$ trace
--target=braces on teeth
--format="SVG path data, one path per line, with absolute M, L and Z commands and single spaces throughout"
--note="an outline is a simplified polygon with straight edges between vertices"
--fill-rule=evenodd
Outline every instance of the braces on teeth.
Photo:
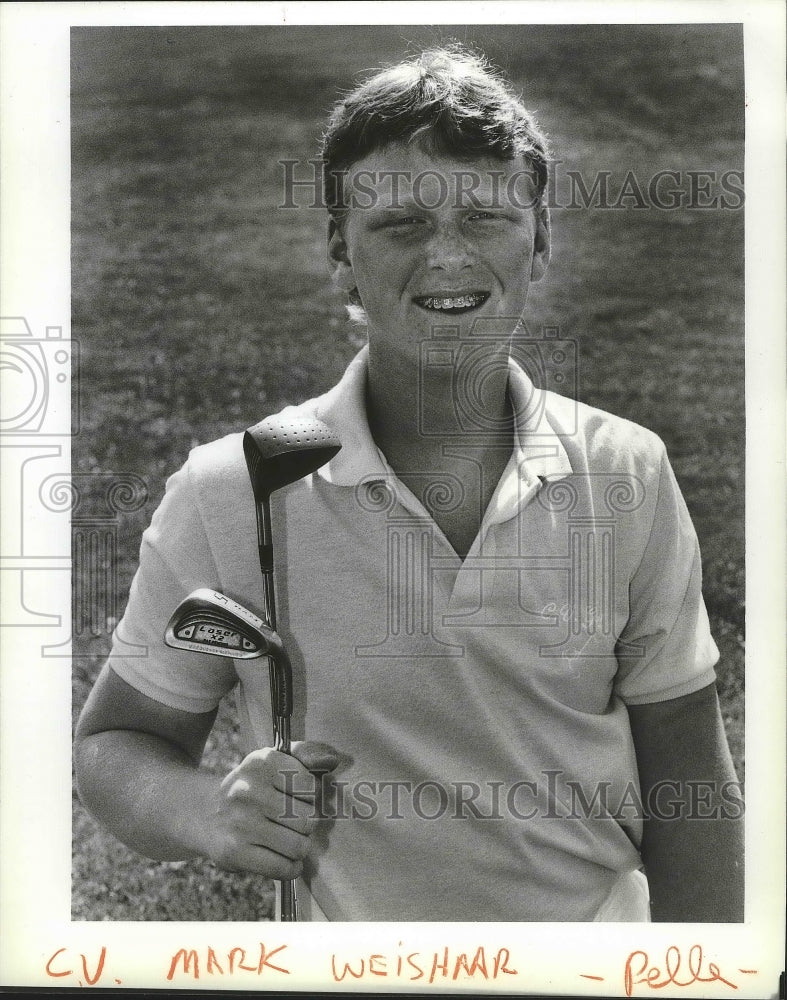
M 423 304 L 428 308 L 439 309 L 462 308 L 466 308 L 478 305 L 483 302 L 485 297 L 481 295 L 463 295 L 452 298 L 438 298 L 428 297 L 423 300 Z

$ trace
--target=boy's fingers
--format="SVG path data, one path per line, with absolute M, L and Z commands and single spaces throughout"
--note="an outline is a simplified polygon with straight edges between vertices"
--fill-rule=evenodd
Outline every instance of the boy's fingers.
M 266 847 L 253 844 L 246 844 L 242 848 L 215 859 L 215 864 L 221 869 L 231 871 L 246 871 L 260 874 L 269 878 L 284 879 L 298 878 L 303 869 L 303 863 L 301 859 L 292 859 Z
M 300 796 L 280 790 L 274 786 L 250 782 L 240 777 L 225 786 L 225 795 L 226 801 L 236 822 L 242 825 L 247 822 L 246 817 L 252 817 L 247 821 L 254 825 L 260 820 L 267 820 L 284 826 L 297 833 L 308 836 L 313 830 L 316 822 L 314 785 L 315 779 L 310 773 L 304 772 L 304 780 L 309 786 L 308 792 Z
M 270 794 L 274 791 L 283 795 L 293 803 L 298 802 L 306 804 L 312 809 L 320 793 L 320 778 L 337 767 L 340 757 L 336 750 L 327 744 L 314 741 L 298 741 L 293 744 L 291 755 L 269 747 L 253 751 L 220 783 L 224 794 L 230 800 L 237 797 L 250 798 L 262 803 L 271 801 Z M 301 810 L 295 809 L 296 814 L 300 815 Z

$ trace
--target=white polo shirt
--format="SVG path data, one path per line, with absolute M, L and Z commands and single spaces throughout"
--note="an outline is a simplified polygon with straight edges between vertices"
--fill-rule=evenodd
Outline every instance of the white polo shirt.
M 364 349 L 331 392 L 286 412 L 317 415 L 338 433 L 343 449 L 324 469 L 272 495 L 279 629 L 293 661 L 295 693 L 293 737 L 328 742 L 342 755 L 326 793 L 317 849 L 305 876 L 315 900 L 330 920 L 594 920 L 620 879 L 640 866 L 641 813 L 636 765 L 626 706 L 683 696 L 712 682 L 718 653 L 708 630 L 696 536 L 660 439 L 640 426 L 535 388 L 512 362 L 509 393 L 519 416 L 514 449 L 467 559 L 461 561 L 419 499 L 396 477 L 373 442 L 365 413 L 366 353 Z M 168 485 L 166 495 L 143 538 L 140 565 L 109 662 L 119 675 L 148 696 L 185 711 L 207 711 L 239 682 L 239 709 L 247 749 L 271 743 L 268 673 L 260 664 L 170 649 L 161 638 L 175 604 L 196 587 L 213 586 L 259 613 L 262 587 L 255 542 L 254 506 L 238 434 L 196 449 Z M 456 453 L 456 475 L 434 489 L 430 502 L 451 505 L 474 466 L 472 450 Z

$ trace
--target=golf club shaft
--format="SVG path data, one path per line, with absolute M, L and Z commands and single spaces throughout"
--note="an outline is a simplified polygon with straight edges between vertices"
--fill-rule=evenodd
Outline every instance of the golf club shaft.
M 280 918 L 282 922 L 292 922 L 297 921 L 297 903 L 296 880 L 281 880 L 281 895 Z M 290 718 L 282 716 L 274 719 L 276 734 L 274 748 L 289 755 L 291 750 L 290 743 Z
M 256 519 L 259 560 L 262 576 L 263 614 L 269 626 L 276 631 L 276 609 L 273 570 L 273 552 L 270 505 L 268 496 L 258 499 L 256 506 Z M 271 702 L 274 707 L 278 704 L 277 674 L 273 661 L 269 658 L 269 674 Z M 276 718 L 274 714 L 274 740 L 277 734 Z
M 268 497 L 263 497 L 256 503 L 258 547 L 263 586 L 263 614 L 272 630 L 276 630 L 276 609 L 273 570 L 273 553 L 270 504 Z M 269 656 L 268 661 L 273 724 L 274 748 L 290 755 L 290 717 L 279 714 L 278 708 L 281 704 L 279 674 L 275 660 Z M 282 922 L 292 922 L 297 920 L 296 880 L 281 880 L 281 902 L 280 917 Z
M 259 561 L 262 574 L 264 611 L 271 629 L 275 632 L 277 628 L 273 573 L 274 569 L 270 498 L 271 493 L 310 475 L 333 458 L 341 448 L 341 443 L 335 433 L 316 417 L 283 417 L 279 415 L 266 418 L 246 430 L 243 439 L 243 450 L 255 500 Z M 286 753 L 290 752 L 290 721 L 293 705 L 292 672 L 285 650 L 281 650 L 276 660 L 270 659 L 270 683 L 274 736 L 274 746 Z M 282 883 L 281 920 L 297 920 L 294 880 Z

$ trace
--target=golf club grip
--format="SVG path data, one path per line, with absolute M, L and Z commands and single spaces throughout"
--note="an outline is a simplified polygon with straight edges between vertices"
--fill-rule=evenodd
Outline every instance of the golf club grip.
M 297 922 L 297 903 L 296 880 L 282 880 L 281 885 L 281 899 L 280 916 L 281 922 Z
M 256 520 L 258 551 L 261 570 L 264 574 L 273 572 L 274 566 L 270 503 L 268 498 L 263 498 L 256 503 Z
M 281 880 L 280 922 L 297 922 L 297 897 L 296 884 L 297 880 Z M 289 717 L 285 720 L 280 720 L 280 724 L 276 726 L 275 741 L 274 748 L 286 754 L 291 755 Z
M 263 572 L 271 572 L 273 569 L 273 547 L 269 544 L 258 544 L 258 550 L 260 566 L 263 567 Z
M 298 920 L 298 895 L 296 889 L 296 879 L 281 879 L 281 905 L 278 918 L 283 922 L 289 923 Z M 278 717 L 274 715 L 273 724 L 273 749 L 287 754 L 288 758 L 292 756 L 290 741 L 290 716 Z

